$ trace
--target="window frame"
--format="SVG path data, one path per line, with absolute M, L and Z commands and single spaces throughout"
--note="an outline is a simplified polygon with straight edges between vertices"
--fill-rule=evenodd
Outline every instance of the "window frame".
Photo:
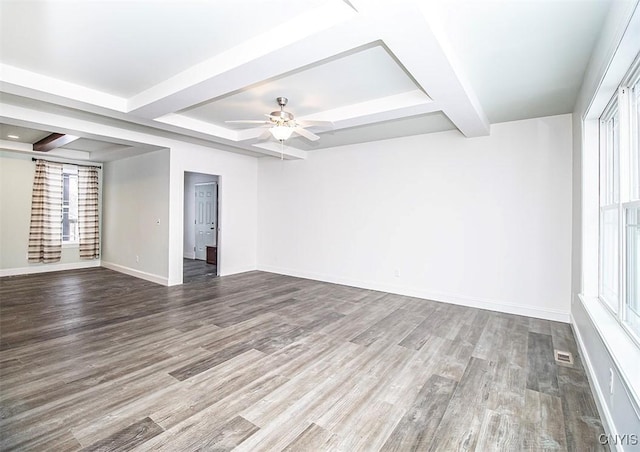
M 629 291 L 629 281 L 628 274 L 629 260 L 628 257 L 625 261 L 625 277 L 624 281 L 625 287 L 625 296 L 623 300 L 623 308 L 621 317 L 623 326 L 627 327 L 635 337 L 636 341 L 640 344 L 640 312 L 635 312 L 629 305 L 630 305 L 628 297 Z M 627 215 L 629 209 L 640 209 L 640 200 L 626 202 L 623 208 L 623 215 L 625 218 L 625 224 L 623 225 L 625 229 L 625 238 L 624 251 L 626 256 L 630 256 L 627 247 L 628 234 L 629 230 L 628 224 Z M 637 318 L 632 322 L 629 321 L 629 311 L 633 311 Z M 636 296 L 640 285 L 636 280 Z M 640 260 L 636 258 L 635 267 L 640 264 Z M 639 328 L 636 332 L 631 324 L 631 323 Z
M 620 283 L 621 278 L 620 255 L 621 238 L 620 229 L 621 224 L 620 211 L 620 192 L 619 188 L 620 180 L 620 172 L 619 161 L 620 149 L 618 145 L 616 160 L 615 144 L 615 124 L 611 126 L 612 122 L 617 122 L 619 132 L 620 114 L 617 91 L 605 108 L 599 120 L 599 174 L 598 203 L 599 217 L 598 250 L 598 298 L 613 315 L 617 316 L 621 309 L 620 302 L 622 298 Z M 617 214 L 617 229 L 616 233 L 617 251 L 617 262 L 616 266 L 617 276 L 617 289 L 614 300 L 609 300 L 605 293 L 604 280 L 604 257 L 603 228 L 605 213 L 614 210 Z M 611 174 L 609 164 L 613 167 Z M 607 168 L 602 169 L 605 164 Z
M 640 347 L 640 323 L 638 319 L 630 321 L 628 310 L 633 310 L 630 306 L 629 293 L 630 263 L 630 250 L 627 249 L 629 228 L 628 221 L 630 209 L 640 208 L 640 129 L 637 108 L 640 101 L 640 56 L 638 56 L 599 118 L 599 136 L 598 159 L 599 166 L 598 183 L 598 300 L 612 315 L 637 346 Z M 618 222 L 617 253 L 617 284 L 618 290 L 617 311 L 614 310 L 603 292 L 605 256 L 603 238 L 604 211 L 616 210 Z M 613 180 L 614 186 L 610 185 L 608 168 L 601 168 L 605 164 L 609 164 L 609 152 L 615 148 L 615 141 L 611 141 L 615 133 L 609 133 L 609 125 L 616 116 L 618 123 L 618 152 L 613 154 L 614 175 L 617 166 L 617 181 Z M 640 259 L 636 259 L 636 265 L 640 265 Z M 636 292 L 640 285 L 636 280 Z

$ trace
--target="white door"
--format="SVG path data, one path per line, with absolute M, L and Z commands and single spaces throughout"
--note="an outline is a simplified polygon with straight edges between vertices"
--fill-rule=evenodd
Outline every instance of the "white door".
M 195 243 L 196 245 L 195 258 L 201 260 L 206 260 L 206 246 L 216 246 L 216 236 L 217 220 L 216 215 L 217 183 L 213 182 L 211 183 L 195 184 Z

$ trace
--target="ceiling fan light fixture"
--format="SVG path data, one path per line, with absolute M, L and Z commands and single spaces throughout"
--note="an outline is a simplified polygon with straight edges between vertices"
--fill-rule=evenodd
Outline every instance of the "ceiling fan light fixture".
M 287 126 L 281 125 L 277 125 L 269 129 L 269 130 L 273 137 L 280 141 L 284 141 L 288 139 L 292 134 L 293 128 Z

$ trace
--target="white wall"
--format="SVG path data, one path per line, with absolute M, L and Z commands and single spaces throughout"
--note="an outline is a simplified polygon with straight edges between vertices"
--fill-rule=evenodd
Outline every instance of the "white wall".
M 571 115 L 564 115 L 492 125 L 491 136 L 469 139 L 454 131 L 347 146 L 313 152 L 306 161 L 259 160 L 258 176 L 258 268 L 265 270 L 539 317 L 568 321 L 570 305 L 571 209 Z
M 147 257 L 140 256 L 140 263 L 132 262 L 133 251 L 117 243 L 117 238 L 126 234 L 138 221 L 135 213 L 133 218 L 120 218 L 123 226 L 115 224 L 115 218 L 104 215 L 104 229 L 113 232 L 110 241 L 114 239 L 103 252 L 103 265 L 116 269 L 165 284 L 173 285 L 182 283 L 183 252 L 184 176 L 185 171 L 220 175 L 220 241 L 218 253 L 220 275 L 226 275 L 256 269 L 257 217 L 257 162 L 255 157 L 237 154 L 149 133 L 76 118 L 62 114 L 21 107 L 7 110 L 14 120 L 38 125 L 45 130 L 57 130 L 74 131 L 78 136 L 107 137 L 169 150 L 169 167 L 168 185 L 159 181 L 149 182 L 150 186 L 161 186 L 169 192 L 168 201 L 161 206 L 147 206 L 140 221 L 146 229 L 148 218 L 162 217 L 168 209 L 168 238 L 163 241 L 155 239 L 156 232 L 160 232 L 167 222 L 161 223 L 160 228 L 152 229 L 154 249 L 142 254 L 156 253 L 161 245 L 165 254 L 153 264 L 146 262 Z M 138 198 L 143 195 L 128 192 L 125 188 L 112 187 L 112 198 L 134 203 L 137 199 L 127 200 L 127 196 Z M 114 167 L 125 173 L 121 177 L 133 185 L 136 176 L 122 166 L 126 161 L 137 162 L 128 159 L 114 162 Z M 105 189 L 114 183 L 105 181 Z M 109 209 L 117 211 L 117 205 L 112 205 Z M 132 231 L 137 235 L 142 233 Z
M 257 223 L 257 158 L 221 151 L 191 144 L 171 141 L 170 194 L 169 285 L 180 284 L 182 280 L 182 267 L 184 235 L 184 171 L 219 175 L 219 227 L 218 266 L 221 275 L 227 275 L 256 269 Z
M 35 170 L 35 163 L 31 161 L 33 155 L 4 151 L 0 151 L 0 276 L 30 273 L 97 266 L 101 265 L 99 260 L 80 260 L 78 246 L 63 246 L 61 262 L 52 264 L 35 264 L 29 263 L 27 258 L 33 182 Z
M 103 168 L 104 181 L 103 194 L 103 233 L 102 262 L 104 266 L 166 285 L 168 280 L 169 196 L 169 150 L 161 150 L 138 156 L 106 163 Z
M 184 258 L 195 259 L 195 204 L 194 200 L 195 190 L 195 184 L 210 182 L 218 182 L 218 176 L 190 172 L 186 172 L 184 178 L 184 195 L 183 202 L 184 208 L 183 231 L 183 254 Z M 213 241 L 215 247 L 216 237 L 214 234 Z M 214 198 L 214 212 L 216 200 Z

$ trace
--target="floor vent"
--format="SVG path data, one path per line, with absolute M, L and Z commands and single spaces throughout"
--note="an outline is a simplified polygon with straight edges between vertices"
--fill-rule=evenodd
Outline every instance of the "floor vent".
M 574 361 L 573 360 L 572 354 L 569 352 L 554 350 L 555 360 L 556 361 L 560 363 L 568 364 L 572 365 Z

